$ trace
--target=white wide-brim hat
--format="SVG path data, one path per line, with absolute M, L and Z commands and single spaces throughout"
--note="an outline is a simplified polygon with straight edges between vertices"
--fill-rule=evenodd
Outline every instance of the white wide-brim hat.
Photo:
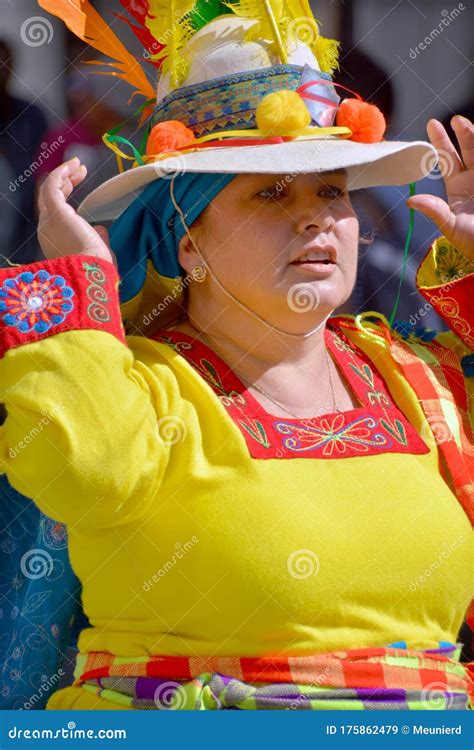
M 188 172 L 227 173 L 262 173 L 291 175 L 346 169 L 348 174 L 348 189 L 353 190 L 381 185 L 401 185 L 416 181 L 427 175 L 437 164 L 437 152 L 430 143 L 422 141 L 407 142 L 382 140 L 374 143 L 363 143 L 332 135 L 318 135 L 316 126 L 314 135 L 304 135 L 279 143 L 257 145 L 221 146 L 218 140 L 208 147 L 160 155 L 155 161 L 131 168 L 107 181 L 91 193 L 81 204 L 78 212 L 91 223 L 114 220 L 136 199 L 150 182 Z M 271 41 L 259 38 L 248 41 L 248 32 L 257 22 L 230 14 L 218 17 L 195 33 L 185 47 L 187 73 L 179 87 L 173 86 L 168 72 L 159 77 L 154 123 L 180 120 L 199 136 L 217 130 L 213 120 L 209 126 L 209 109 L 224 111 L 223 102 L 233 102 L 240 91 L 238 87 L 244 81 L 246 94 L 259 85 L 262 74 L 269 74 L 262 85 L 274 90 L 276 81 L 290 81 L 306 67 L 331 81 L 331 77 L 321 71 L 317 58 L 308 44 L 296 41 L 290 48 L 283 66 Z M 255 128 L 254 110 L 241 117 L 234 104 L 227 127 Z M 214 122 L 222 124 L 222 116 Z M 262 87 L 255 97 L 261 96 Z
M 135 200 L 150 182 L 186 172 L 229 173 L 241 174 L 250 173 L 287 174 L 292 175 L 346 169 L 348 173 L 348 190 L 386 185 L 401 185 L 416 181 L 426 176 L 437 163 L 437 152 L 431 144 L 423 141 L 406 142 L 398 141 L 383 141 L 371 144 L 363 144 L 328 136 L 324 138 L 301 139 L 280 144 L 206 149 L 186 154 L 175 154 L 158 162 L 131 169 L 108 180 L 89 194 L 79 207 L 79 214 L 91 222 L 101 222 L 115 219 Z

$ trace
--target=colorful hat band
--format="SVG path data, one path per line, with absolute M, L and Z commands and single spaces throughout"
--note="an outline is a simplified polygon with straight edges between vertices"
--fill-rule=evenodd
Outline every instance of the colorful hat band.
M 277 65 L 266 68 L 223 77 L 199 84 L 183 87 L 167 95 L 156 108 L 152 120 L 153 124 L 171 120 L 178 120 L 192 130 L 197 138 L 225 130 L 256 128 L 256 110 L 263 97 L 270 93 L 286 89 L 296 91 L 301 83 L 303 67 L 294 65 Z M 317 71 L 318 78 L 332 82 L 331 75 Z

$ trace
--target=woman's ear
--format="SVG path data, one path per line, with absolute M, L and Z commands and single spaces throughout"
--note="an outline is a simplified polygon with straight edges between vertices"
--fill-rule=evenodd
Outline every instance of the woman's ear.
M 202 263 L 196 251 L 192 241 L 187 233 L 180 240 L 178 248 L 178 261 L 182 268 L 189 274 L 191 274 L 196 265 Z

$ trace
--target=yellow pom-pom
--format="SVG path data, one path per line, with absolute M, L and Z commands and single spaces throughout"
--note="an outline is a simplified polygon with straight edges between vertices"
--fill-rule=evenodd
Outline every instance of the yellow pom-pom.
M 256 113 L 257 128 L 269 135 L 285 135 L 292 131 L 307 127 L 311 122 L 311 116 L 304 102 L 297 92 L 288 90 L 280 90 L 266 95 L 259 104 Z

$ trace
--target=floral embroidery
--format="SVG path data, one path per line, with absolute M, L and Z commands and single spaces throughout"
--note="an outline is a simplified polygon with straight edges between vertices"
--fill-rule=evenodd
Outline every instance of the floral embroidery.
M 109 322 L 111 318 L 110 313 L 107 307 L 109 304 L 109 299 L 106 291 L 104 287 L 107 283 L 107 279 L 103 270 L 97 264 L 84 263 L 83 267 L 86 272 L 86 278 L 90 283 L 86 290 L 87 295 L 91 301 L 87 309 L 88 316 L 95 321 L 101 323 Z
M 438 241 L 436 249 L 436 262 L 435 275 L 443 284 L 467 275 L 473 271 L 474 267 L 473 263 L 458 250 L 451 243 L 442 241 L 442 239 Z
M 43 333 L 61 324 L 75 306 L 71 300 L 74 295 L 73 289 L 66 285 L 65 279 L 59 275 L 52 275 L 44 269 L 34 273 L 26 271 L 13 278 L 6 279 L 0 289 L 0 311 L 4 323 L 8 326 L 13 326 L 22 333 L 28 333 L 32 331 Z
M 380 447 L 389 445 L 389 439 L 382 434 L 375 431 L 378 425 L 377 420 L 370 416 L 359 417 L 347 423 L 344 414 L 339 414 L 331 419 L 322 419 L 319 426 L 311 424 L 311 420 L 307 420 L 305 424 L 295 424 L 284 421 L 275 423 L 276 430 L 282 434 L 290 436 L 284 439 L 284 446 L 291 451 L 307 451 L 315 448 L 320 449 L 325 457 L 331 457 L 335 451 L 341 455 L 347 453 L 349 446 L 360 452 L 367 452 L 370 445 Z
M 266 448 L 269 448 L 271 444 L 268 439 L 264 428 L 261 422 L 257 420 L 249 420 L 239 420 L 239 422 L 244 429 L 259 443 Z

